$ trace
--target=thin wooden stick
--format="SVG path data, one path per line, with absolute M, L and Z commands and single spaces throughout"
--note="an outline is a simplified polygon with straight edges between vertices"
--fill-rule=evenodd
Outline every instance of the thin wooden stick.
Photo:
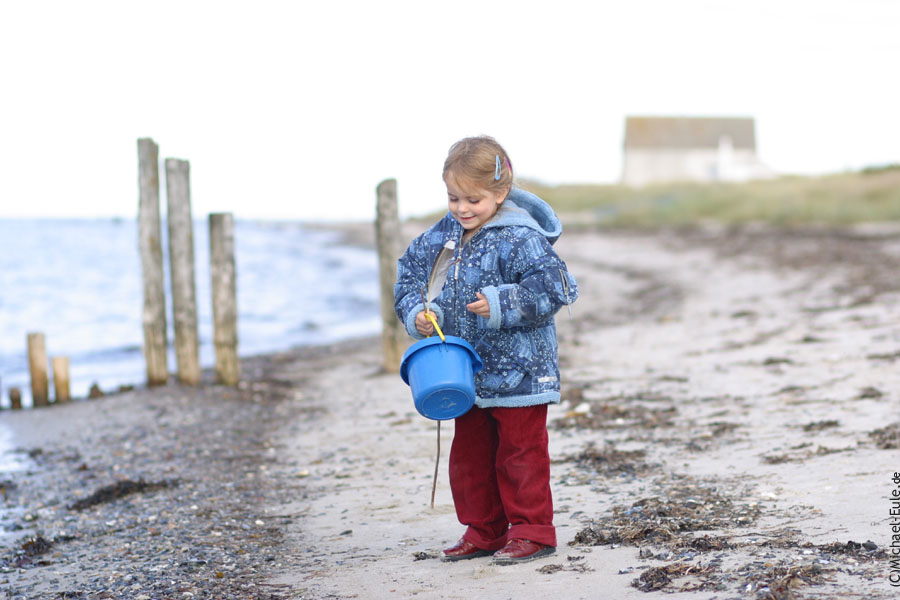
M 437 479 L 440 456 L 440 429 L 441 421 L 437 421 L 437 454 L 435 467 L 433 480 L 433 484 L 431 498 L 431 508 L 434 509 L 434 503 L 436 488 Z

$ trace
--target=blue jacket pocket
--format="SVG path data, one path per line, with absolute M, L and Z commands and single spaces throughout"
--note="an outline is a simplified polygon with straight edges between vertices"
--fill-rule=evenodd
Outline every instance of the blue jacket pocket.
M 519 388 L 529 371 L 516 354 L 510 349 L 503 350 L 499 345 L 491 342 L 490 338 L 494 337 L 488 333 L 472 345 L 483 361 L 485 367 L 477 374 L 475 379 L 478 395 L 489 397 L 515 391 L 520 392 Z

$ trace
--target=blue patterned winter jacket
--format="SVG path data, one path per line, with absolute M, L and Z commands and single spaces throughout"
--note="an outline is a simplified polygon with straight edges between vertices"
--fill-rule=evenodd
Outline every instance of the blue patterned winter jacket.
M 561 223 L 549 205 L 534 194 L 514 188 L 491 221 L 486 224 L 461 248 L 462 227 L 449 213 L 412 242 L 398 263 L 398 279 L 395 285 L 395 311 L 412 337 L 422 339 L 415 327 L 415 316 L 423 310 L 422 293 L 437 255 L 448 240 L 456 241 L 456 263 L 451 268 L 442 292 L 431 306 L 444 333 L 460 337 L 472 345 L 484 361 L 484 368 L 475 376 L 477 405 L 481 407 L 517 407 L 559 402 L 560 394 L 557 339 L 554 316 L 563 305 L 571 304 L 577 297 L 576 282 L 551 246 L 562 233 Z M 477 300 L 476 292 L 481 292 L 490 302 L 490 318 L 486 319 L 468 311 L 465 305 Z

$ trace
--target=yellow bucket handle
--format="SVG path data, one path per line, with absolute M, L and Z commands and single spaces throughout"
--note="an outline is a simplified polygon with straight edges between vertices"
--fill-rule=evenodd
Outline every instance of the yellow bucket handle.
M 436 320 L 434 316 L 430 311 L 426 311 L 425 316 L 430 320 L 439 336 L 444 343 L 445 341 L 445 337 Z

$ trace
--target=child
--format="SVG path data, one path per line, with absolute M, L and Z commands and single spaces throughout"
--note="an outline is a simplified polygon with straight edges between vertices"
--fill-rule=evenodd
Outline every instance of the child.
M 398 280 L 395 286 L 395 309 L 411 336 L 420 339 L 434 332 L 421 300 L 436 256 L 449 240 L 455 241 L 455 256 L 445 286 L 430 308 L 444 334 L 457 336 L 471 343 L 485 364 L 475 378 L 477 399 L 474 408 L 457 420 L 449 461 L 449 478 L 458 520 L 468 528 L 456 545 L 444 550 L 442 560 L 454 561 L 489 555 L 500 565 L 526 561 L 554 553 L 556 545 L 549 472 L 547 405 L 560 400 L 555 312 L 577 299 L 577 284 L 551 246 L 561 234 L 561 224 L 549 205 L 533 194 L 512 187 L 513 177 L 510 160 L 501 146 L 490 137 L 466 138 L 451 146 L 442 174 L 448 193 L 449 213 L 412 242 L 398 264 Z

